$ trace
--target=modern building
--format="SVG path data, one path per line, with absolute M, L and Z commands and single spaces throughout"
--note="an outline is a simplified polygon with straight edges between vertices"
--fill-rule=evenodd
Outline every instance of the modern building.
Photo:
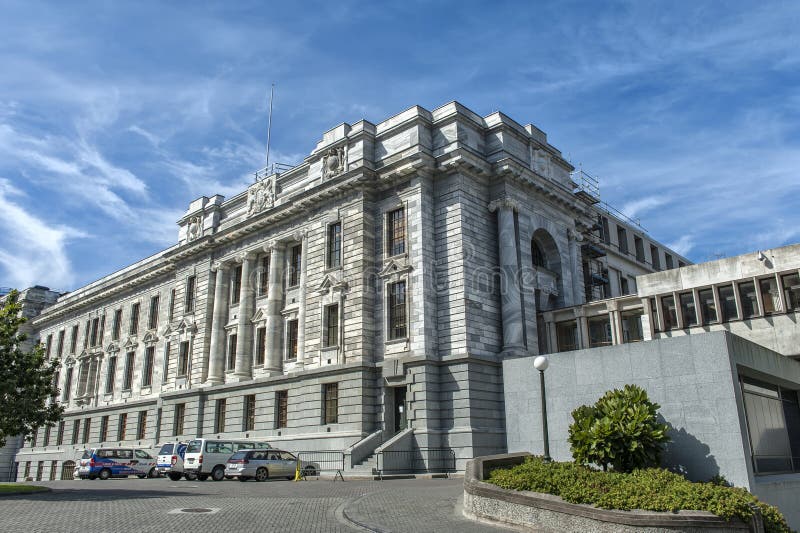
M 600 202 L 595 181 L 573 168 L 535 125 L 522 126 L 500 112 L 481 117 L 454 101 L 432 111 L 415 106 L 380 123 L 342 124 L 327 131 L 304 162 L 281 173 L 258 171 L 250 188 L 233 197 L 212 196 L 195 199 L 179 222 L 176 245 L 52 301 L 28 323 L 50 356 L 63 362 L 57 381 L 66 416 L 55 428 L 44 428 L 16 454 L 19 478 L 67 476 L 81 449 L 103 443 L 150 447 L 161 441 L 207 436 L 260 438 L 291 450 L 348 450 L 355 467 L 378 446 L 454 449 L 461 468 L 466 458 L 506 450 L 502 360 L 547 349 L 547 312 L 636 291 L 636 276 L 689 263 L 686 259 L 649 237 L 639 225 Z
M 660 412 L 669 426 L 672 441 L 667 447 L 664 464 L 681 471 L 692 479 L 702 481 L 720 475 L 736 486 L 744 487 L 767 502 L 780 506 L 793 528 L 800 527 L 800 261 L 800 245 L 792 245 L 636 277 L 638 293 L 544 313 L 549 342 L 550 366 L 546 373 L 547 407 L 551 454 L 558 460 L 570 460 L 571 454 L 567 439 L 572 410 L 581 405 L 594 403 L 606 391 L 632 382 L 644 388 L 661 407 Z M 503 360 L 508 451 L 542 451 L 543 439 L 539 381 L 530 355 Z

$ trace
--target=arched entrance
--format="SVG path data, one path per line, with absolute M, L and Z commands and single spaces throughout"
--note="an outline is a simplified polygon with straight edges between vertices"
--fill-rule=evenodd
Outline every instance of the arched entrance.
M 62 465 L 61 476 L 61 480 L 74 480 L 74 474 L 75 462 L 70 460 L 71 461 L 65 461 Z
M 539 312 L 560 307 L 564 305 L 561 256 L 554 238 L 547 230 L 540 228 L 533 233 L 531 241 L 531 247 L 532 265 L 536 272 L 536 305 Z

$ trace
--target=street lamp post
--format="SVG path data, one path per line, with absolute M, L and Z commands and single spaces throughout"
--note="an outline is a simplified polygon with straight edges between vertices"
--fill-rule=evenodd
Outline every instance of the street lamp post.
M 540 375 L 541 400 L 542 412 L 543 443 L 544 449 L 544 461 L 550 461 L 548 426 L 547 418 L 546 397 L 545 380 L 544 373 L 549 365 L 549 359 L 545 356 L 539 356 L 534 359 L 534 367 L 539 371 Z

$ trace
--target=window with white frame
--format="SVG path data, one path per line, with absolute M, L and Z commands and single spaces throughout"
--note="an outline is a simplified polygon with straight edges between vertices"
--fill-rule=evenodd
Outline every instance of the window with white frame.
M 331 347 L 338 346 L 339 342 L 339 304 L 332 304 L 324 307 L 324 314 L 323 318 L 324 322 L 323 333 L 323 347 Z
M 406 280 L 390 283 L 387 287 L 388 293 L 387 297 L 388 319 L 388 334 L 389 340 L 401 339 L 407 337 L 406 287 Z

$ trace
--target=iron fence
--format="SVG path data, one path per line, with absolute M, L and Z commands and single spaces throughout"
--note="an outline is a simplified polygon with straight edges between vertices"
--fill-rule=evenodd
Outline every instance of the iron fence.
M 401 474 L 438 473 L 447 474 L 456 471 L 456 456 L 454 450 L 450 448 L 419 448 L 411 450 L 391 450 L 379 452 L 377 456 L 377 471 L 381 478 L 385 475 Z
M 334 481 L 337 478 L 344 479 L 342 473 L 345 468 L 345 456 L 344 452 L 338 451 L 302 451 L 296 453 L 298 464 L 298 474 L 297 479 L 304 478 L 310 476 L 317 476 L 324 472 L 331 473 L 335 473 Z

